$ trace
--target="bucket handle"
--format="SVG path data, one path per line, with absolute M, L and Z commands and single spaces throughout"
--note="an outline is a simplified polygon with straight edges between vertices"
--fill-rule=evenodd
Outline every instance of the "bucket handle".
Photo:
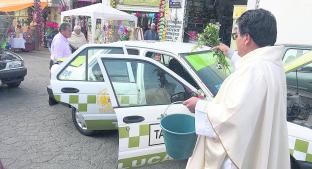
M 167 117 L 167 112 L 170 106 L 174 105 L 175 104 L 180 104 L 184 102 L 185 101 L 175 101 L 177 102 L 173 102 L 167 106 L 164 112 L 165 113 L 162 113 L 160 117 L 157 119 L 159 120 L 165 117 L 166 115 Z

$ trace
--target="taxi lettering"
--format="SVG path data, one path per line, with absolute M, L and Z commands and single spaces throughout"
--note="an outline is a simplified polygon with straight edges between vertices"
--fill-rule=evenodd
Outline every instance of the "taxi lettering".
M 163 162 L 171 159 L 170 158 L 164 151 L 163 153 L 159 153 L 155 155 L 149 155 L 140 157 L 133 159 L 134 158 L 122 160 L 121 161 L 118 165 L 118 169 L 128 169 L 137 167 L 141 167 L 147 165 L 151 165 L 156 164 L 160 162 Z

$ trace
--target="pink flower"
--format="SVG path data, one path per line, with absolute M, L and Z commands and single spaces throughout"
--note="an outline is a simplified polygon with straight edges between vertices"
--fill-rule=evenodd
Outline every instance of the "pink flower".
M 57 29 L 59 27 L 58 24 L 59 23 L 53 22 L 46 22 L 46 26 L 49 28 Z

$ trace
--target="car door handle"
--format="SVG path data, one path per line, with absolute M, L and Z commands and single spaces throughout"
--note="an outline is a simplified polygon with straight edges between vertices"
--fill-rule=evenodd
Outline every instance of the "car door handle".
M 136 123 L 137 123 L 141 122 L 145 120 L 145 118 L 141 116 L 127 116 L 123 118 L 123 122 L 127 124 Z
M 60 90 L 64 93 L 78 93 L 79 91 L 79 89 L 75 88 L 63 88 Z

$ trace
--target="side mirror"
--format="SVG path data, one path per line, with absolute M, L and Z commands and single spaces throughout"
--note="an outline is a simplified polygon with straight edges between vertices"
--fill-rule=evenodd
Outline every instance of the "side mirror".
M 180 93 L 173 94 L 170 99 L 171 99 L 171 103 L 172 103 L 180 101 L 184 101 L 186 99 L 185 96 L 185 92 L 178 92 Z

